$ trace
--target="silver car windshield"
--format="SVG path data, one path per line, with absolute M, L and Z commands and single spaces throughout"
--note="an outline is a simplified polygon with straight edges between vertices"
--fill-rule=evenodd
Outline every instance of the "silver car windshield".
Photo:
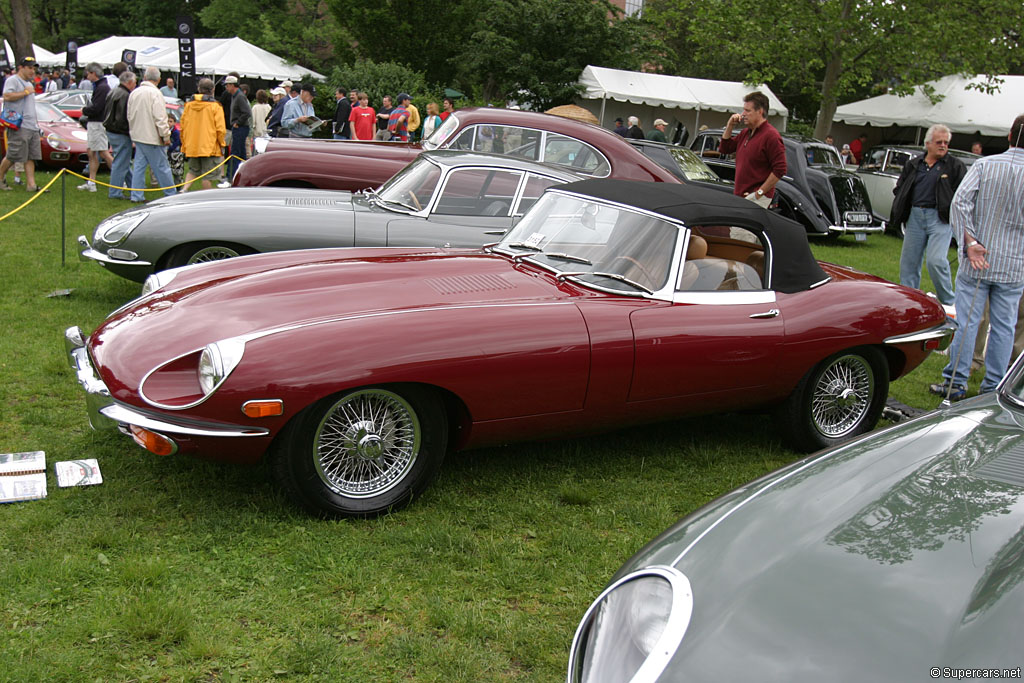
M 535 262 L 565 277 L 572 277 L 584 283 L 618 291 L 649 294 L 663 289 L 667 283 L 674 260 L 679 226 L 654 216 L 620 206 L 601 203 L 585 198 L 548 191 L 514 229 L 495 247 L 496 251 Z
M 385 208 L 418 212 L 427 207 L 436 189 L 441 176 L 440 168 L 423 157 L 419 157 L 386 182 L 377 193 L 370 193 L 371 199 L 383 204 Z

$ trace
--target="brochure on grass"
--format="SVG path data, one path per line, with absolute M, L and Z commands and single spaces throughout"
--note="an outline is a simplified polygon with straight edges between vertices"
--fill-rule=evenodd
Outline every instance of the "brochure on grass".
M 45 461 L 45 452 L 41 451 L 0 454 L 0 503 L 7 503 L 45 498 L 47 494 L 46 484 Z

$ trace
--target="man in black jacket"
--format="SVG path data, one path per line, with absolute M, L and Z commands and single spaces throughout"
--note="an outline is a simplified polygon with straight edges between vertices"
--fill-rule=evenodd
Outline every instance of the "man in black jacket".
M 93 84 L 91 103 L 82 109 L 82 117 L 87 123 L 87 152 L 89 163 L 89 177 L 88 181 L 77 186 L 78 190 L 93 192 L 97 191 L 95 181 L 100 158 L 107 163 L 108 167 L 113 167 L 113 158 L 109 151 L 109 142 L 106 130 L 103 123 L 106 101 L 110 92 L 110 88 L 100 65 L 94 61 L 85 66 L 85 78 Z
M 346 140 L 351 139 L 349 119 L 352 110 L 352 106 L 344 87 L 338 87 L 336 90 L 336 106 L 333 124 L 333 139 Z
M 907 162 L 896 184 L 891 216 L 896 226 L 905 223 L 906 227 L 900 262 L 900 280 L 903 285 L 915 288 L 920 287 L 922 260 L 926 260 L 928 271 L 940 302 L 947 307 L 953 307 L 954 297 L 948 254 L 952 233 L 949 223 L 951 201 L 967 170 L 959 159 L 948 154 L 951 132 L 945 125 L 937 124 L 929 128 L 925 137 L 926 153 Z
M 110 188 L 107 196 L 116 199 L 128 199 L 123 190 L 125 185 L 132 187 L 131 183 L 130 164 L 132 156 L 132 143 L 129 133 L 127 110 L 128 97 L 136 85 L 136 74 L 131 70 L 125 70 L 120 74 L 118 86 L 112 90 L 106 99 L 103 122 L 113 153 L 113 161 L 111 165 Z

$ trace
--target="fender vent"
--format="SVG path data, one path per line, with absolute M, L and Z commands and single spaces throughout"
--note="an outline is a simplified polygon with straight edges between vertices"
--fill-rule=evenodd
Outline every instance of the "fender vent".
M 976 477 L 992 480 L 1013 485 L 1024 487 L 1024 444 L 1018 444 L 974 470 L 972 474 Z
M 336 207 L 343 204 L 349 203 L 330 198 L 285 198 L 285 206 L 310 207 L 320 206 L 323 207 Z
M 459 276 L 443 278 L 426 279 L 425 284 L 438 293 L 444 295 L 462 294 L 514 289 L 515 286 L 507 281 L 503 277 L 496 275 L 473 275 L 471 276 Z

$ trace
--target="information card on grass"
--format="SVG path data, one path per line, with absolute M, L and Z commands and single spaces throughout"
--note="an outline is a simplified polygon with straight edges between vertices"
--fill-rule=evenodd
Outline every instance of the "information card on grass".
M 7 503 L 45 498 L 47 494 L 45 452 L 41 451 L 0 454 L 0 503 Z

